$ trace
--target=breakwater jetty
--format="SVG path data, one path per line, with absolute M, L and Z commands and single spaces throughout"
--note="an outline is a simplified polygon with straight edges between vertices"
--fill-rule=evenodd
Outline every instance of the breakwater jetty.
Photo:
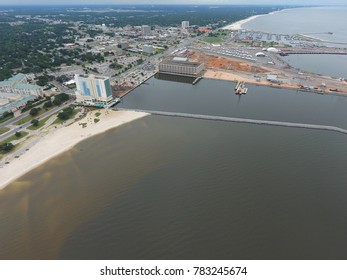
M 173 117 L 179 117 L 197 119 L 207 120 L 214 121 L 220 121 L 240 123 L 244 123 L 262 125 L 280 126 L 285 127 L 298 128 L 319 130 L 323 130 L 336 132 L 346 134 L 347 136 L 347 130 L 338 127 L 322 125 L 307 124 L 301 123 L 296 123 L 276 121 L 251 119 L 241 118 L 228 117 L 205 115 L 196 114 L 173 112 L 156 111 L 146 110 L 134 110 L 130 111 L 143 112 L 153 115 Z M 117 110 L 130 110 L 123 108 L 114 108 Z
M 329 49 L 325 48 L 319 49 L 321 48 L 315 49 L 305 49 L 294 48 L 290 49 L 282 49 L 282 52 L 279 54 L 283 56 L 294 54 L 321 54 L 340 55 L 347 55 L 347 50 L 343 49 Z

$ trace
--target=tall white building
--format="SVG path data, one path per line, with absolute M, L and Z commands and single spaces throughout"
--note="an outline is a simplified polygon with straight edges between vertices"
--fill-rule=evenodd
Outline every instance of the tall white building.
M 149 36 L 151 33 L 151 27 L 147 25 L 142 25 L 141 28 L 142 36 Z
M 182 21 L 181 25 L 182 23 L 182 29 L 188 29 L 189 27 L 189 21 Z
M 149 54 L 153 54 L 154 50 L 152 45 L 143 45 L 142 49 L 144 53 Z
M 80 104 L 85 105 L 100 107 L 107 107 L 112 104 L 113 101 L 111 85 L 108 77 L 91 75 L 87 76 L 88 75 L 81 75 L 75 74 L 76 89 L 77 87 L 76 94 L 76 102 Z

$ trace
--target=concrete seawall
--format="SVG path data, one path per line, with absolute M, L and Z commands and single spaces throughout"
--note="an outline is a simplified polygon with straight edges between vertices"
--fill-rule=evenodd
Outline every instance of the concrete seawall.
M 154 115 L 174 117 L 178 117 L 198 119 L 216 121 L 220 121 L 240 123 L 245 123 L 261 125 L 267 125 L 287 127 L 308 129 L 323 130 L 337 132 L 347 134 L 347 130 L 338 127 L 322 125 L 307 124 L 299 123 L 294 123 L 277 121 L 261 120 L 241 118 L 226 117 L 195 114 L 184 113 L 172 112 L 156 111 L 146 110 L 133 110 L 131 111 L 150 113 L 148 114 Z M 119 108 L 118 108 L 118 110 L 128 110 Z

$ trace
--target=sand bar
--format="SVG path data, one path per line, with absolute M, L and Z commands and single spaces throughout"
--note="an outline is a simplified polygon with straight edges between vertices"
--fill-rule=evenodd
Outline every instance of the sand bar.
M 36 167 L 42 164 L 52 158 L 68 150 L 80 142 L 90 137 L 104 132 L 110 129 L 143 117 L 148 115 L 147 113 L 128 111 L 124 111 L 100 110 L 101 114 L 99 117 L 100 121 L 94 124 L 95 111 L 90 112 L 81 120 L 76 122 L 69 126 L 55 129 L 54 127 L 46 134 L 40 136 L 41 138 L 32 148 L 17 159 L 12 160 L 9 164 L 5 164 L 0 170 L 0 190 L 6 187 L 10 183 Z M 81 124 L 81 123 L 88 123 L 84 129 Z

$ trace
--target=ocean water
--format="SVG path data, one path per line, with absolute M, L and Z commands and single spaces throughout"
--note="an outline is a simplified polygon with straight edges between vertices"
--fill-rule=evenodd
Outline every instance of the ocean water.
M 153 116 L 149 116 L 88 139 L 22 177 L 0 192 L 0 259 L 347 259 L 347 210 L 347 162 L 346 135 L 333 132 Z M 235 83 L 203 79 L 197 85 L 153 79 L 125 97 L 119 107 L 160 110 L 332 125 L 347 128 L 347 98 L 339 96 L 305 93 L 284 89 L 250 86 L 247 95 L 239 96 L 234 95 Z M 326 61 L 325 67 L 334 67 Z M 334 31 L 332 27 L 325 31 Z
M 248 94 L 240 96 L 234 94 L 235 82 L 221 81 L 209 79 L 202 79 L 198 84 L 194 85 L 169 81 L 165 81 L 152 78 L 125 97 L 119 107 L 133 109 L 141 109 L 165 111 L 236 117 L 291 122 L 337 126 L 343 128 L 347 128 L 347 100 L 344 96 L 326 95 L 297 91 L 283 88 L 281 89 L 247 84 Z
M 306 71 L 315 73 L 336 78 L 347 78 L 347 55 L 329 55 L 312 54 L 308 55 L 291 55 L 281 58 L 293 67 L 298 69 L 300 71 Z
M 346 259 L 347 233 L 347 175 L 345 168 L 347 164 L 346 135 L 320 131 L 153 116 L 148 116 L 87 140 L 22 177 L 0 192 L 0 259 Z M 125 98 L 122 105 L 131 108 L 144 108 L 199 113 L 243 116 L 331 124 L 346 127 L 347 102 L 346 98 L 251 86 L 248 93 L 240 98 L 233 93 L 235 83 L 203 80 L 196 85 L 151 79 L 148 84 L 139 87 Z
M 347 31 L 345 27 L 347 24 L 347 7 L 317 7 L 313 8 L 304 8 L 288 9 L 258 17 L 242 25 L 242 28 L 278 34 L 305 34 L 324 40 L 334 42 L 342 42 L 347 44 Z M 333 32 L 333 35 L 325 34 L 328 32 Z
M 344 27 L 347 26 L 347 7 L 316 7 L 314 8 L 300 8 L 284 10 L 270 14 L 260 16 L 242 25 L 242 28 L 278 34 L 302 34 L 330 42 L 325 44 L 330 47 L 347 48 L 347 29 Z M 347 77 L 347 55 L 291 55 L 282 59 L 289 63 L 292 67 L 301 69 L 301 70 L 315 73 L 335 77 Z M 326 34 L 333 31 L 333 35 Z

